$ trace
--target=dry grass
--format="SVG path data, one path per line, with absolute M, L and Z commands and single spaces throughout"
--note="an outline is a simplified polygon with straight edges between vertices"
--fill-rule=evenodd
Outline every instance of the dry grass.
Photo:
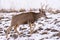
M 48 5 L 41 5 L 41 8 L 38 8 L 46 11 L 46 12 L 55 14 L 60 13 L 60 10 L 58 9 L 54 9 L 50 7 L 48 9 Z M 10 9 L 12 8 L 8 9 L 0 9 L 0 13 L 8 13 L 17 12 L 15 13 L 22 12 L 26 12 L 27 10 L 26 9 L 22 9 L 22 8 L 18 10 L 14 9 Z M 31 11 L 29 12 L 33 11 L 37 11 L 37 9 L 33 8 L 31 8 L 27 11 Z

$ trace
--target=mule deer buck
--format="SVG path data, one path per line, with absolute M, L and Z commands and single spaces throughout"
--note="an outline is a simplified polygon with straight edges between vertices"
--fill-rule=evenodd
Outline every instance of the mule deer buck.
M 17 27 L 22 24 L 29 24 L 30 29 L 30 33 L 34 32 L 33 31 L 32 28 L 32 24 L 39 18 L 43 17 L 47 18 L 46 13 L 45 15 L 45 10 L 43 10 L 39 9 L 39 13 L 32 12 L 28 12 L 16 15 L 12 17 L 11 25 L 12 26 L 7 29 L 6 37 L 8 37 L 8 33 L 10 33 L 10 31 L 12 28 L 13 26 L 16 33 L 17 32 L 19 34 L 21 34 L 17 31 Z

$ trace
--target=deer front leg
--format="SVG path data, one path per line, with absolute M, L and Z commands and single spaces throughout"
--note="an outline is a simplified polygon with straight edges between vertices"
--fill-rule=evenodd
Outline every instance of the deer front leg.
M 35 24 L 34 23 L 30 24 L 33 26 L 32 30 L 34 30 L 35 26 Z
M 30 34 L 32 34 L 34 29 L 35 28 L 31 26 L 35 25 L 33 23 L 29 23 L 30 30 Z

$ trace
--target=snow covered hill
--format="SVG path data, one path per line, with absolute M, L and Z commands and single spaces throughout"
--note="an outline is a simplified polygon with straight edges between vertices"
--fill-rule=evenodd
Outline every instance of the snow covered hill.
M 48 13 L 47 11 L 46 14 L 49 19 L 45 19 L 44 17 L 38 19 L 37 22 L 35 22 L 35 28 L 34 31 L 32 35 L 29 35 L 29 32 L 30 30 L 29 30 L 30 28 L 28 27 L 30 25 L 26 24 L 26 25 L 21 25 L 17 28 L 18 31 L 23 33 L 21 35 L 18 35 L 18 34 L 14 33 L 14 30 L 12 29 L 12 31 L 10 32 L 10 34 L 9 34 L 10 36 L 8 36 L 9 38 L 8 40 L 60 40 L 60 13 L 54 14 L 53 13 Z M 49 6 L 48 7 L 54 8 L 53 9 L 60 9 L 60 5 L 59 5 L 60 4 L 60 0 L 0 0 L 0 9 L 7 9 L 7 10 L 9 9 L 12 8 L 12 9 L 15 9 L 18 10 L 22 8 L 26 9 L 28 11 L 30 8 L 36 8 L 36 9 L 39 9 L 41 7 L 41 3 Z M 20 14 L 20 13 L 0 13 L 0 17 L 2 17 L 0 18 L 0 40 L 6 40 L 6 34 L 5 34 L 7 28 L 11 25 L 11 19 L 12 19 L 12 15 Z M 27 9 L 28 9 L 28 10 Z

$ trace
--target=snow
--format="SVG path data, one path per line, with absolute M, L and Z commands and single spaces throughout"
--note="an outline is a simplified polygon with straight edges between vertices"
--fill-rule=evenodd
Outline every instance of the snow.
M 35 29 L 34 29 L 34 32 L 35 30 L 38 30 L 37 32 L 32 34 L 29 38 L 27 35 L 30 35 L 28 33 L 30 31 L 30 28 L 28 27 L 30 25 L 26 24 L 26 25 L 21 25 L 17 29 L 19 32 L 23 32 L 23 34 L 22 35 L 18 35 L 18 37 L 16 39 L 14 39 L 14 37 L 11 37 L 9 36 L 9 40 L 60 40 L 60 36 L 52 36 L 55 35 L 60 32 L 60 26 L 59 26 L 60 25 L 60 22 L 56 23 L 56 24 L 54 24 L 56 21 L 60 21 L 60 13 L 57 14 L 52 14 L 52 13 L 46 13 L 47 17 L 51 19 L 46 19 L 43 17 L 39 19 L 38 20 L 37 22 L 35 22 Z M 19 10 L 19 9 L 23 8 L 27 10 L 27 9 L 30 9 L 30 8 L 35 8 L 37 9 L 41 7 L 41 3 L 45 4 L 45 5 L 48 5 L 48 7 L 51 7 L 56 9 L 60 9 L 60 5 L 59 4 L 60 4 L 60 0 L 0 0 L 0 9 L 4 8 L 3 9 L 10 9 L 11 7 L 13 9 Z M 6 40 L 6 35 L 5 35 L 5 31 L 4 30 L 6 30 L 7 28 L 6 26 L 8 26 L 9 27 L 11 24 L 12 15 L 15 15 L 20 13 L 0 13 L 0 17 L 4 17 L 5 18 L 0 20 L 0 28 L 2 28 L 3 29 L 3 31 L 0 31 L 0 32 L 3 32 L 3 33 L 0 33 L 0 40 Z M 21 28 L 28 28 L 24 30 L 19 31 L 19 28 L 21 27 Z M 11 33 L 9 35 L 13 34 L 12 35 L 15 34 L 12 30 Z M 47 32 L 47 34 L 43 34 L 44 32 Z M 46 30 L 48 27 L 50 30 Z M 40 29 L 40 30 L 37 29 L 42 28 L 43 30 Z M 52 32 L 53 28 L 55 31 Z M 42 24 L 39 24 L 39 23 L 42 23 Z M 6 20 L 8 20 L 7 22 Z M 7 18 L 7 17 L 9 17 Z M 58 19 L 56 20 L 56 19 Z M 42 20 L 44 20 L 42 21 Z M 23 27 L 23 26 L 25 26 Z M 51 18 L 50 17 L 51 17 Z M 57 30 L 57 31 L 56 30 Z M 12 33 L 13 32 L 13 33 Z M 25 35 L 24 35 L 25 34 Z
M 54 24 L 56 22 L 55 19 L 57 19 L 59 21 L 60 18 L 57 18 L 60 17 L 59 15 L 60 15 L 60 14 L 50 14 L 50 15 L 48 13 L 46 13 L 47 14 L 47 17 L 49 15 L 51 17 L 51 19 L 44 19 L 44 17 L 41 18 L 39 19 L 38 20 L 37 22 L 35 22 L 35 29 L 34 30 L 38 30 L 38 33 L 35 33 L 31 35 L 31 37 L 27 37 L 27 35 L 30 35 L 28 33 L 29 32 L 29 29 L 30 29 L 27 24 L 26 25 L 24 25 L 24 27 L 23 27 L 23 25 L 20 25 L 21 28 L 28 28 L 26 30 L 21 30 L 21 31 L 19 31 L 19 26 L 18 29 L 17 29 L 19 32 L 23 32 L 23 34 L 25 34 L 25 37 L 23 35 L 20 37 L 19 35 L 18 38 L 15 39 L 15 40 L 40 40 L 40 39 L 44 39 L 44 40 L 59 40 L 60 38 L 58 36 L 56 36 L 55 37 L 52 35 L 59 33 L 58 31 L 60 31 L 60 27 L 57 26 L 58 25 L 58 23 Z M 8 16 L 10 14 L 6 13 L 5 15 L 6 15 L 6 17 L 8 17 L 8 18 L 5 18 L 0 20 L 4 20 L 2 21 L 2 24 L 0 24 L 0 26 L 2 26 L 2 28 L 6 30 L 7 28 L 5 28 L 5 26 L 10 26 L 11 24 L 10 23 L 11 23 L 11 19 L 12 17 L 10 17 L 12 15 Z M 6 37 L 6 35 L 3 36 L 0 36 L 0 38 L 1 40 L 7 39 L 5 38 Z M 57 32 L 51 32 L 52 29 L 58 30 Z M 43 32 L 47 32 L 48 34 L 41 35 Z M 43 28 L 43 30 L 40 31 L 38 30 L 40 26 L 40 28 Z M 13 38 L 9 36 L 10 37 L 9 40 L 14 40 L 14 38 Z M 44 30 L 48 28 L 50 28 L 51 29 L 49 32 L 48 30 Z M 8 18 L 10 18 L 10 20 L 9 21 L 5 21 L 8 20 Z M 37 24 L 41 22 L 42 24 Z M 3 34 L 5 34 L 5 32 L 3 31 Z M 48 22 L 46 22 L 47 20 Z M 44 24 L 43 26 L 42 24 Z M 14 33 L 12 33 L 13 35 Z M 11 33 L 9 34 L 10 35 Z M 45 39 L 48 38 L 48 39 Z M 42 21 L 42 20 L 44 20 Z M 4 14 L 3 15 L 4 15 Z M 4 16 L 5 17 L 5 16 Z M 60 23 L 60 22 L 59 23 Z M 28 30 L 28 31 L 27 31 Z M 52 36 L 53 36 L 53 37 Z M 2 39 L 3 38 L 3 39 Z M 58 38 L 58 39 L 57 39 Z

